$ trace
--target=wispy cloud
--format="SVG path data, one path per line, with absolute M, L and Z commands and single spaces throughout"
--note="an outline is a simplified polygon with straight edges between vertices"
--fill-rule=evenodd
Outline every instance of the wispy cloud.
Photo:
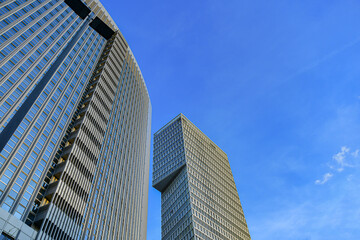
M 355 236 L 359 233 L 358 228 L 358 223 L 360 219 L 360 210 L 358 210 L 360 206 L 358 186 L 358 182 L 341 181 L 336 183 L 338 188 L 333 193 L 329 192 L 325 195 L 316 195 L 317 191 L 312 189 L 310 185 L 296 190 L 301 191 L 304 198 L 297 202 L 290 198 L 281 200 L 282 208 L 276 208 L 272 211 L 270 211 L 256 222 L 251 225 L 251 234 L 253 239 L 267 239 L 271 235 L 272 239 L 289 240 L 319 240 L 328 239 L 332 240 L 339 239 L 357 239 Z M 339 238 L 337 234 L 339 228 L 347 229 L 346 235 Z
M 331 173 L 326 173 L 325 175 L 324 173 L 322 180 L 317 180 L 316 179 L 315 184 L 323 184 L 327 182 L 332 176 L 333 178 L 333 174 Z
M 359 156 L 359 152 L 360 150 L 358 149 L 351 153 L 351 155 L 355 158 L 357 158 Z
M 342 52 L 352 47 L 360 42 L 360 38 L 357 38 L 353 40 L 336 49 L 333 50 L 326 54 L 322 57 L 316 60 L 309 65 L 299 70 L 289 77 L 289 79 L 292 79 L 314 68 L 315 68 L 324 62 L 328 61 L 327 60 L 332 58 Z
M 348 147 L 344 146 L 342 148 L 341 146 L 341 151 L 334 155 L 333 158 L 336 162 L 338 167 L 337 166 L 337 171 L 339 171 L 340 172 L 344 170 L 344 166 L 345 167 L 351 166 L 345 162 L 346 158 L 346 156 L 350 151 L 350 149 Z
M 355 175 L 349 174 L 351 175 L 347 176 L 347 181 L 349 181 L 349 182 L 353 180 L 354 176 Z
M 344 171 L 345 168 L 351 168 L 355 167 L 359 165 L 358 161 L 360 156 L 359 155 L 360 150 L 358 149 L 357 149 L 353 151 L 348 147 L 344 146 L 342 146 L 340 152 L 334 154 L 332 158 L 334 160 L 329 164 L 329 168 L 333 171 L 324 174 L 322 179 L 315 180 L 315 184 L 317 184 L 321 185 L 325 183 L 334 176 L 335 172 L 340 172 Z

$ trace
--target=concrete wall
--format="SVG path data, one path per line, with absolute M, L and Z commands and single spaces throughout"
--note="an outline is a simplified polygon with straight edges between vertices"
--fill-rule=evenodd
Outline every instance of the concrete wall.
M 15 239 L 24 240 L 34 240 L 37 234 L 37 231 L 28 226 L 23 222 L 15 217 L 11 214 L 10 214 L 6 211 L 0 208 L 0 233 L 4 232 L 5 233 Z

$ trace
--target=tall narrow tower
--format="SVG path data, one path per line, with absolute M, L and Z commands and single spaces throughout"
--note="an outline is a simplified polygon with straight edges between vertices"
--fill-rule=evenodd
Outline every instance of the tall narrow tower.
M 146 239 L 147 200 L 150 144 L 151 106 L 148 92 L 139 67 L 125 39 L 108 13 L 98 0 L 9 0 L 0 2 L 0 239 Z
M 228 160 L 227 155 L 181 113 L 158 131 L 154 136 L 153 187 L 161 192 L 162 230 L 162 239 L 216 239 L 251 240 L 249 232 L 235 184 Z

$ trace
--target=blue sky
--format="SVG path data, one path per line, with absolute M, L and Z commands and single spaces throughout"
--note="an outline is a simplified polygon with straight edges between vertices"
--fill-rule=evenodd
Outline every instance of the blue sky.
M 348 240 L 360 239 L 360 26 L 360 2 L 355 0 L 332 0 L 264 1 L 248 0 L 150 1 L 131 1 L 101 0 L 113 17 L 127 40 L 139 64 L 150 94 L 153 108 L 152 129 L 153 133 L 181 112 L 185 115 L 227 153 L 244 210 L 252 239 L 257 240 L 273 239 L 300 240 Z M 156 240 L 161 238 L 160 211 L 160 193 L 149 187 L 148 240 Z

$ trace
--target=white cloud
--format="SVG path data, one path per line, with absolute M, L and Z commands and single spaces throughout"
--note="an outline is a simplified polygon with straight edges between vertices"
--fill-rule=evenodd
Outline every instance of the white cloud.
M 353 168 L 360 165 L 356 162 L 358 161 L 360 156 L 360 150 L 356 149 L 355 151 L 351 152 L 349 147 L 343 146 L 342 145 L 341 150 L 341 151 L 333 155 L 332 159 L 333 158 L 334 162 L 329 165 L 329 168 L 334 171 L 335 170 L 339 172 L 343 172 L 346 167 L 349 168 Z M 325 174 L 324 175 L 321 181 L 319 179 L 315 181 L 315 184 L 320 184 L 320 185 L 325 183 L 332 177 L 333 177 L 334 173 L 329 172 Z
M 356 150 L 350 154 L 355 158 L 357 158 L 359 155 L 359 149 Z
M 347 181 L 349 181 L 349 182 L 353 180 L 354 176 L 354 175 L 351 174 L 347 176 Z
M 349 167 L 352 168 L 357 166 L 357 161 L 360 156 L 359 157 L 360 150 L 358 149 L 352 152 L 350 152 L 350 148 L 343 146 L 341 149 L 341 151 L 334 155 L 333 158 L 337 164 L 337 167 L 336 167 L 338 171 L 343 171 L 345 167 Z
M 337 162 L 338 166 L 337 170 L 339 171 L 343 171 L 345 166 L 347 166 L 346 162 L 345 164 L 346 155 L 349 153 L 350 149 L 348 147 L 344 146 L 342 148 L 341 146 L 341 151 L 334 155 L 333 158 L 336 162 Z
M 343 240 L 358 239 L 358 224 L 360 220 L 360 193 L 358 189 L 359 180 L 355 175 L 351 182 L 347 181 L 334 181 L 335 188 L 329 188 L 325 194 L 314 189 L 314 185 L 307 185 L 295 189 L 293 193 L 287 195 L 278 202 L 281 207 L 275 207 L 265 211 L 256 220 L 250 215 L 247 220 L 252 239 L 268 239 L 271 235 L 271 239 L 284 240 L 330 240 L 341 239 Z M 347 229 L 346 233 L 340 231 L 337 229 Z M 268 200 L 262 200 L 262 204 Z
M 322 184 L 326 183 L 329 179 L 333 177 L 333 174 L 331 173 L 328 173 L 324 174 L 324 175 L 322 180 L 317 180 L 316 179 L 315 184 Z

